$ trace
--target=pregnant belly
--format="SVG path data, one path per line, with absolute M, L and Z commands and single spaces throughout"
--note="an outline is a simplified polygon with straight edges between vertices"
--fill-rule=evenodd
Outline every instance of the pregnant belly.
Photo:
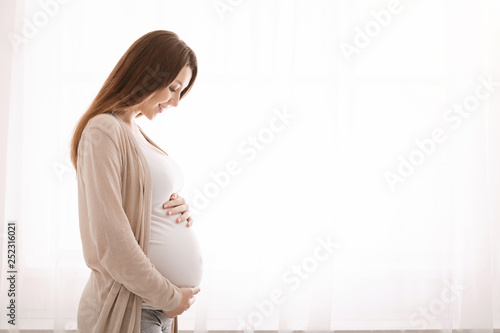
M 186 221 L 177 224 L 174 220 L 182 214 L 178 214 L 171 216 L 166 216 L 164 209 L 160 215 L 153 214 L 151 224 L 151 234 L 149 252 L 149 257 L 152 263 L 162 275 L 175 285 L 179 287 L 193 287 L 199 285 L 201 281 L 203 269 L 203 263 L 200 245 L 193 227 L 186 227 Z

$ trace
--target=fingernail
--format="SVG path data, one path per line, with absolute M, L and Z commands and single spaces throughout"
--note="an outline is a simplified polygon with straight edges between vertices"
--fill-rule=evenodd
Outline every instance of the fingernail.
M 176 221 L 178 224 L 180 222 L 180 218 L 179 217 Z
M 171 215 L 172 213 L 172 211 L 168 211 L 167 214 L 167 215 Z

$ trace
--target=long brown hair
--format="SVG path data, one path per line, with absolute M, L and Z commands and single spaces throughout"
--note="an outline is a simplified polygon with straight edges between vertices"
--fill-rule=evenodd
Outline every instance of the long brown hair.
M 157 30 L 145 34 L 133 43 L 117 63 L 88 109 L 81 117 L 75 127 L 70 149 L 70 156 L 73 167 L 77 170 L 78 146 L 84 129 L 90 119 L 102 113 L 115 113 L 124 111 L 132 106 L 140 104 L 157 91 L 166 88 L 186 65 L 191 68 L 192 74 L 189 84 L 180 94 L 180 100 L 189 92 L 197 77 L 197 61 L 195 53 L 173 32 L 162 30 Z M 136 117 L 143 116 L 140 112 Z

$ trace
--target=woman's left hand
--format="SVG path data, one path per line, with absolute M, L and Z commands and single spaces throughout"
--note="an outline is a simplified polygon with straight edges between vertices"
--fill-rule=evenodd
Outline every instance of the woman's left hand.
M 169 201 L 163 204 L 163 208 L 167 210 L 166 214 L 169 216 L 180 213 L 183 215 L 176 219 L 176 223 L 180 223 L 186 220 L 188 221 L 185 227 L 190 227 L 193 223 L 193 219 L 190 215 L 189 206 L 185 203 L 185 199 L 181 197 L 176 193 L 173 193 Z

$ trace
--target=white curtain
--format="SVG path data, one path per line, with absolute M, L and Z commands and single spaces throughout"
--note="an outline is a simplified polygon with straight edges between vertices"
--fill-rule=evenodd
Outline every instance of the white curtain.
M 47 329 L 59 332 L 76 329 L 76 314 L 79 298 L 90 272 L 83 259 L 79 232 L 76 179 L 69 158 L 69 143 L 76 121 L 87 108 L 119 58 L 136 39 L 150 31 L 160 29 L 175 31 L 198 55 L 199 75 L 191 93 L 176 107 L 152 122 L 141 118 L 137 123 L 182 166 L 187 181 L 181 194 L 191 206 L 204 257 L 202 289 L 192 307 L 179 317 L 180 330 L 280 330 L 424 330 L 490 332 L 500 328 L 500 85 L 500 2 L 494 0 L 400 1 L 269 0 L 157 1 L 2 0 L 0 10 L 2 35 L 1 61 L 0 206 L 2 210 L 1 303 L 0 329 Z M 8 273 L 8 223 L 16 225 L 16 273 Z M 16 326 L 8 325 L 9 279 L 15 274 Z

